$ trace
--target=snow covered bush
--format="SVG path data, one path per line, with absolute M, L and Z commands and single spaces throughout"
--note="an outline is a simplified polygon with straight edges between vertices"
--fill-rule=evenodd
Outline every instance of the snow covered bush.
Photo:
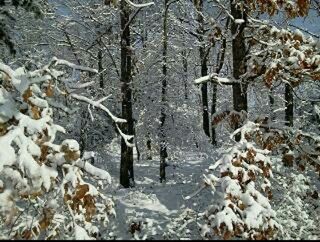
M 269 179 L 272 175 L 270 159 L 267 155 L 270 151 L 257 148 L 244 137 L 250 132 L 254 131 L 258 128 L 257 124 L 248 121 L 243 127 L 235 131 L 233 135 L 241 132 L 241 140 L 232 147 L 212 166 L 208 169 L 213 170 L 219 168 L 219 178 L 213 174 L 205 176 L 205 184 L 213 188 L 213 198 L 214 204 L 208 208 L 204 215 L 208 223 L 202 226 L 201 231 L 203 237 L 210 237 L 214 235 L 219 235 L 225 239 L 229 239 L 234 236 L 252 239 L 268 239 L 273 238 L 281 227 L 275 220 L 276 213 L 271 207 L 269 201 L 272 197 Z
M 95 167 L 86 161 L 86 157 L 80 157 L 79 144 L 74 140 L 66 139 L 59 144 L 55 143 L 56 133 L 64 132 L 64 128 L 54 123 L 52 118 L 53 110 L 50 105 L 53 101 L 53 96 L 60 93 L 100 108 L 109 114 L 116 123 L 126 121 L 115 117 L 100 103 L 106 99 L 94 101 L 73 92 L 93 83 L 71 83 L 70 79 L 64 78 L 65 71 L 58 70 L 58 66 L 67 66 L 74 70 L 96 72 L 96 70 L 75 65 L 66 61 L 53 58 L 49 64 L 40 69 L 33 71 L 27 71 L 22 67 L 15 70 L 0 62 L 0 239 L 71 239 L 93 239 L 99 237 L 101 228 L 106 227 L 108 220 L 108 216 L 114 214 L 113 201 L 99 191 L 103 186 L 111 183 L 111 178 L 108 172 Z M 100 180 L 97 185 L 89 180 Z
M 248 121 L 231 135 L 231 139 L 236 133 L 241 133 L 241 140 L 226 151 L 224 155 L 213 165 L 208 169 L 215 171 L 219 168 L 217 173 L 205 175 L 204 183 L 213 189 L 213 203 L 203 215 L 207 221 L 201 228 L 202 236 L 209 238 L 217 234 L 225 239 L 236 237 L 252 239 L 299 238 L 315 238 L 317 225 L 319 220 L 316 212 L 312 212 L 319 207 L 319 198 L 315 181 L 319 171 L 319 148 L 320 141 L 316 133 L 310 133 L 269 122 L 267 117 L 253 122 Z M 277 178 L 273 176 L 272 169 L 277 169 Z M 271 204 L 275 192 L 277 200 Z M 310 180 L 314 181 L 312 186 Z
M 320 203 L 316 186 L 315 185 L 316 181 L 306 173 L 301 171 L 283 166 L 281 166 L 281 162 L 276 161 L 278 164 L 276 175 L 276 182 L 274 187 L 277 187 L 279 196 L 275 197 L 275 204 L 274 209 L 276 209 L 278 221 L 283 227 L 282 233 L 279 234 L 279 238 L 284 239 L 315 239 L 319 238 L 319 231 L 320 219 L 318 215 L 320 211 Z

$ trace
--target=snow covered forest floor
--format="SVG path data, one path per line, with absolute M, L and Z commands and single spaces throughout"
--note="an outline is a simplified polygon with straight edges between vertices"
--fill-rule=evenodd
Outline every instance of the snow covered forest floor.
M 111 219 L 102 239 L 146 239 L 150 240 L 167 239 L 193 239 L 197 240 L 204 239 L 201 235 L 201 224 L 203 224 L 203 213 L 212 203 L 212 192 L 209 188 L 201 189 L 203 182 L 203 174 L 207 173 L 209 168 L 221 155 L 225 151 L 225 147 L 213 148 L 209 151 L 175 151 L 173 160 L 169 160 L 169 165 L 166 169 L 167 173 L 167 183 L 159 183 L 158 177 L 159 169 L 159 157 L 155 156 L 152 160 L 143 159 L 137 162 L 136 152 L 134 156 L 135 162 L 135 187 L 127 189 L 121 188 L 119 182 L 120 150 L 119 139 L 115 138 L 111 143 L 105 145 L 97 154 L 95 161 L 96 166 L 108 171 L 112 177 L 112 185 L 106 188 L 106 192 L 111 195 L 115 203 L 116 218 Z M 298 194 L 304 193 L 312 188 L 316 191 L 320 191 L 320 180 L 311 174 L 310 187 L 303 183 L 305 178 L 301 173 L 284 167 L 279 160 L 275 160 L 275 179 L 272 180 L 274 197 L 272 203 L 280 216 L 279 221 L 286 228 L 280 238 L 291 238 L 318 239 L 320 235 L 320 211 L 319 202 L 312 198 L 310 204 L 302 204 Z M 292 172 L 290 179 L 286 179 L 283 175 L 287 172 Z M 288 198 L 292 202 L 285 203 Z
M 201 152 L 177 152 L 174 160 L 169 161 L 169 165 L 166 169 L 167 175 L 167 181 L 164 183 L 159 183 L 158 177 L 159 169 L 159 157 L 153 157 L 153 160 L 146 160 L 136 161 L 135 155 L 135 187 L 127 189 L 120 188 L 119 182 L 120 150 L 120 146 L 113 142 L 105 146 L 107 148 L 103 151 L 99 152 L 96 165 L 108 171 L 113 178 L 113 182 L 111 187 L 106 188 L 113 198 L 115 203 L 116 218 L 111 220 L 111 224 L 107 229 L 112 231 L 109 235 L 109 239 L 184 239 L 201 239 L 197 222 L 198 213 L 203 212 L 210 202 L 211 193 L 208 188 L 188 199 L 188 196 L 197 191 L 201 187 L 203 178 L 202 175 L 212 162 L 216 154 L 212 153 L 211 155 Z

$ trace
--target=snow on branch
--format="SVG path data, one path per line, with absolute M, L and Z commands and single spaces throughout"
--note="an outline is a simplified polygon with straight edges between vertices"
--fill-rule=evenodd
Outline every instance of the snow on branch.
M 109 183 L 107 184 L 111 184 L 111 178 L 110 174 L 106 171 L 98 168 L 92 165 L 88 162 L 84 161 L 84 159 L 79 159 L 75 164 L 75 165 L 84 170 L 88 173 L 99 179 L 105 180 Z
M 95 69 L 91 68 L 78 65 L 72 63 L 65 60 L 62 60 L 55 57 L 53 57 L 52 60 L 52 64 L 56 66 L 57 65 L 64 65 L 70 67 L 70 68 L 79 70 L 83 71 L 94 72 L 92 73 L 97 73 L 99 72 Z
M 67 84 L 67 87 L 71 89 L 78 89 L 85 88 L 91 86 L 95 83 L 95 81 L 91 81 L 89 82 L 78 84 Z
M 224 77 L 218 77 L 216 73 L 215 73 L 205 76 L 201 77 L 195 80 L 194 79 L 194 83 L 198 85 L 198 84 L 202 84 L 210 81 L 221 85 L 221 84 L 228 85 L 232 85 L 238 83 L 240 83 L 239 82 L 233 79 L 228 78 Z
M 89 239 L 96 238 L 101 226 L 101 221 L 105 227 L 109 221 L 108 216 L 115 213 L 113 201 L 100 192 L 100 188 L 83 180 L 84 171 L 97 179 L 110 184 L 111 180 L 110 174 L 85 162 L 85 156 L 81 157 L 78 141 L 66 138 L 61 144 L 54 143 L 58 132 L 65 133 L 65 129 L 54 123 L 52 105 L 71 113 L 70 109 L 54 101 L 51 80 L 67 85 L 63 80 L 59 79 L 66 72 L 53 69 L 54 65 L 59 64 L 85 71 L 94 71 L 94 69 L 78 66 L 63 60 L 54 59 L 50 64 L 33 71 L 28 71 L 23 67 L 14 69 L 0 62 L 0 83 L 10 81 L 12 85 L 0 85 L 0 202 L 0 225 L 4 220 L 7 226 L 0 226 L 2 238 L 13 239 L 52 239 L 61 238 L 66 233 L 67 225 L 74 221 L 73 232 L 68 227 L 68 232 L 74 234 L 76 238 Z M 70 94 L 76 99 L 87 102 L 108 112 L 115 122 L 126 122 L 125 120 L 114 117 L 101 103 L 105 98 L 101 99 L 97 102 L 75 94 Z M 89 83 L 83 83 L 81 87 L 86 87 Z M 71 216 L 66 214 L 66 209 L 70 212 Z M 21 214 L 15 211 L 24 211 Z
M 132 148 L 136 146 L 128 141 L 130 140 L 135 136 L 131 135 L 128 135 L 124 134 L 118 126 L 116 123 L 116 125 L 117 129 L 124 140 L 126 144 L 128 147 L 132 147 Z
M 95 107 L 97 107 L 105 111 L 112 119 L 115 123 L 126 123 L 127 121 L 125 119 L 119 118 L 115 116 L 110 112 L 108 108 L 107 108 L 99 102 L 94 101 L 84 96 L 83 96 L 76 94 L 71 94 L 70 96 L 80 101 L 86 102 L 90 104 Z
M 153 3 L 155 2 L 151 2 L 142 4 L 136 4 L 129 0 L 125 0 L 128 4 L 134 7 L 139 8 L 150 6 L 155 4 Z
M 8 66 L 3 63 L 0 63 L 0 72 L 1 72 L 5 73 L 8 77 L 12 79 L 13 77 L 14 79 L 14 71 Z
M 204 214 L 208 222 L 202 226 L 201 232 L 203 237 L 214 235 L 220 236 L 224 239 L 229 239 L 233 237 L 238 237 L 254 239 L 270 239 L 274 238 L 279 230 L 281 230 L 281 225 L 276 222 L 276 213 L 272 208 L 269 201 L 272 198 L 271 185 L 269 178 L 273 177 L 271 166 L 271 160 L 268 155 L 271 151 L 256 148 L 254 143 L 247 140 L 248 136 L 253 138 L 256 132 L 257 124 L 249 121 L 241 128 L 236 130 L 234 134 L 241 132 L 241 141 L 230 147 L 220 159 L 213 165 L 209 167 L 210 171 L 215 170 L 219 167 L 220 176 L 216 177 L 213 173 L 205 176 L 204 183 L 213 189 L 213 203 Z

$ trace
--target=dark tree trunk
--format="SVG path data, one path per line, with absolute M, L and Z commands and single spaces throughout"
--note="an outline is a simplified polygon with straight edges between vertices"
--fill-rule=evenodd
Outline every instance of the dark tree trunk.
M 104 88 L 105 87 L 104 83 L 103 72 L 102 74 L 103 69 L 103 65 L 102 62 L 103 64 L 102 57 L 102 51 L 100 48 L 98 51 L 98 57 L 97 55 L 98 61 L 98 66 L 99 78 L 99 82 L 100 88 Z
M 137 153 L 137 161 L 140 161 L 140 151 L 138 145 L 137 139 L 136 126 L 136 121 L 134 121 L 134 135 L 135 139 L 134 139 L 136 151 Z
M 241 75 L 243 75 L 246 71 L 246 65 L 245 61 L 246 53 L 246 47 L 244 35 L 244 27 L 245 29 L 247 19 L 245 11 L 243 11 L 238 7 L 236 5 L 237 1 L 231 0 L 231 15 L 236 19 L 242 19 L 246 22 L 240 24 L 236 24 L 233 20 L 231 26 L 231 33 L 233 37 L 232 43 L 233 65 L 233 75 L 236 80 L 239 80 Z M 233 84 L 233 102 L 234 110 L 238 112 L 242 110 L 247 111 L 247 86 L 246 82 L 241 84 Z M 235 138 L 236 142 L 240 140 L 240 133 Z M 236 123 L 235 128 L 237 129 L 242 124 Z
M 288 84 L 286 82 L 285 87 L 285 106 L 286 108 L 285 113 L 285 117 L 286 125 L 290 127 L 294 126 L 293 125 L 294 108 L 293 105 L 293 92 L 292 87 Z
M 148 133 L 147 136 L 147 141 L 146 143 L 148 152 L 147 154 L 147 158 L 148 160 L 152 160 L 152 151 L 151 142 L 150 133 Z
M 212 98 L 211 113 L 213 116 L 216 112 L 216 108 L 217 96 L 217 85 L 216 83 L 212 83 Z M 217 144 L 216 137 L 216 131 L 214 125 L 212 125 L 211 130 L 211 143 L 212 145 L 216 145 Z
M 225 58 L 226 46 L 226 39 L 225 37 L 222 41 L 221 48 L 219 53 L 217 57 L 217 64 L 215 72 L 216 72 L 218 75 L 223 67 Z M 216 83 L 212 83 L 212 98 L 211 115 L 213 116 L 216 112 L 217 93 L 217 85 Z M 211 131 L 211 142 L 214 146 L 215 145 L 217 144 L 216 137 L 216 133 L 215 128 L 212 124 Z M 229 22 L 229 17 L 226 24 L 226 29 L 228 28 Z
M 201 65 L 201 76 L 205 76 L 208 75 L 207 58 L 208 57 L 207 52 L 205 47 L 204 36 L 205 32 L 204 27 L 204 19 L 202 14 L 203 10 L 203 0 L 196 0 L 198 1 L 194 1 L 196 8 L 198 12 L 197 20 L 199 25 L 197 32 L 199 36 L 200 47 L 199 48 L 200 57 Z M 202 85 L 201 83 L 201 94 L 203 117 L 203 129 L 205 133 L 209 138 L 210 136 L 209 118 L 208 105 L 208 92 L 207 83 L 203 83 Z
M 187 50 L 183 50 L 182 52 L 183 64 L 183 74 L 184 90 L 184 96 L 187 101 L 188 97 L 188 67 L 187 54 Z
M 166 95 L 167 89 L 167 58 L 168 32 L 167 28 L 168 8 L 168 4 L 169 0 L 165 0 L 164 3 L 165 11 L 164 9 L 163 24 L 163 62 L 162 71 L 163 77 L 162 81 L 161 98 L 161 104 L 160 125 L 160 135 L 159 133 L 160 139 L 160 181 L 161 183 L 166 180 L 166 176 L 165 167 L 167 155 L 167 146 L 165 130 L 166 112 L 167 99 Z
M 79 143 L 80 155 L 82 156 L 85 150 L 87 142 L 86 130 L 87 120 L 88 118 L 87 111 L 85 108 L 82 112 L 80 126 L 80 132 Z
M 270 119 L 273 121 L 275 121 L 274 106 L 275 101 L 274 99 L 272 87 L 271 89 L 270 87 L 269 94 L 270 110 Z
M 124 133 L 130 135 L 134 135 L 134 127 L 132 113 L 132 96 L 131 83 L 132 79 L 131 72 L 131 66 L 130 43 L 130 29 L 127 25 L 130 18 L 130 11 L 129 7 L 125 1 L 121 0 L 120 7 L 121 34 L 121 78 L 122 106 L 122 117 L 128 121 L 123 124 L 122 128 Z M 123 138 L 121 140 L 121 153 L 120 176 L 120 184 L 126 188 L 134 185 L 133 160 L 133 151 L 132 147 L 128 147 L 125 142 Z

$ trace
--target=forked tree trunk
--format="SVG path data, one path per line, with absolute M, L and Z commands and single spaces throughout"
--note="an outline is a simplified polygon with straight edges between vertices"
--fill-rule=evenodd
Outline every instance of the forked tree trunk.
M 122 117 L 128 121 L 123 124 L 122 128 L 123 132 L 129 135 L 134 135 L 134 126 L 132 114 L 132 92 L 130 84 L 132 80 L 131 71 L 130 39 L 130 28 L 128 24 L 130 17 L 130 10 L 128 5 L 125 0 L 121 0 L 120 7 L 121 36 L 121 78 L 122 106 Z M 133 158 L 133 151 L 132 147 L 128 147 L 125 142 L 123 138 L 121 138 L 121 153 L 120 176 L 120 184 L 126 188 L 134 185 Z

